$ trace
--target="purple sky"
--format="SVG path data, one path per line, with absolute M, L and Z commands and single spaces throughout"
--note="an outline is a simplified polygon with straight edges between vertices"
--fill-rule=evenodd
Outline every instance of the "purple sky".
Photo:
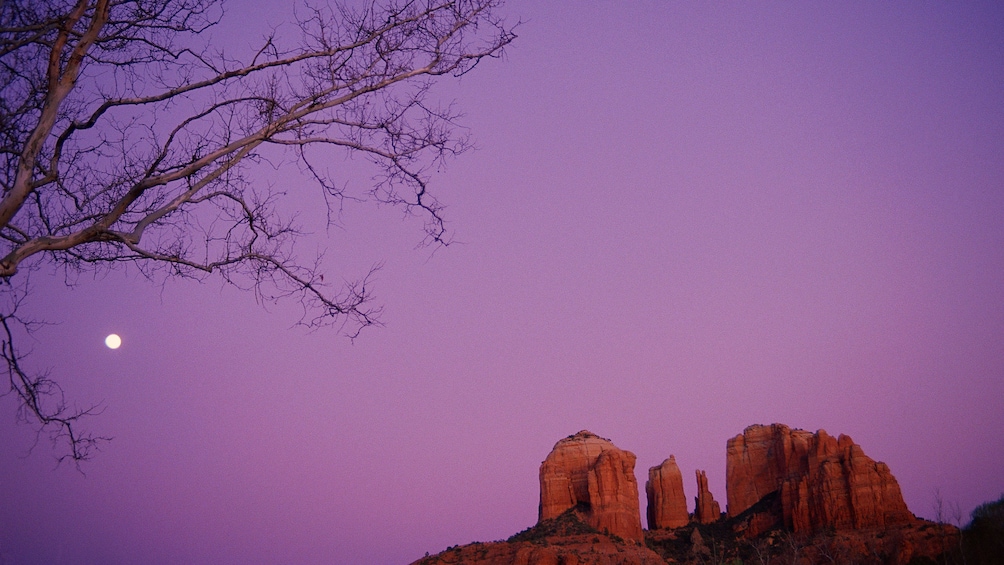
M 317 234 L 303 242 L 305 252 L 326 248 L 328 280 L 359 277 L 374 263 L 385 263 L 374 283 L 387 325 L 350 342 L 333 331 L 297 329 L 298 304 L 256 305 L 253 296 L 211 281 L 152 284 L 131 271 L 81 279 L 69 290 L 57 276 L 37 276 L 32 310 L 57 323 L 38 332 L 31 363 L 51 369 L 73 401 L 107 406 L 90 429 L 116 438 L 80 474 L 69 465 L 54 469 L 54 451 L 15 421 L 13 397 L 0 398 L 0 563 L 405 563 L 450 545 L 504 538 L 536 522 L 539 464 L 558 439 L 586 428 L 637 454 L 636 475 L 643 486 L 649 468 L 675 453 L 692 507 L 695 468 L 706 469 L 712 492 L 725 506 L 725 442 L 749 424 L 774 422 L 850 435 L 871 457 L 889 464 L 913 513 L 931 518 L 935 488 L 965 513 L 1004 491 L 1004 5 L 998 2 L 727 3 L 619 2 L 564 4 L 511 0 L 504 13 L 525 22 L 505 61 L 489 61 L 437 93 L 458 100 L 480 149 L 455 161 L 433 180 L 459 244 L 440 250 L 417 249 L 422 223 L 401 218 L 400 210 L 349 205 L 338 228 L 325 233 L 317 195 L 304 180 L 282 178 Z M 287 17 L 262 2 L 234 2 L 233 18 L 219 30 L 221 43 L 252 44 L 257 35 L 238 36 Z M 124 337 L 121 350 L 105 349 L 102 339 L 113 331 Z

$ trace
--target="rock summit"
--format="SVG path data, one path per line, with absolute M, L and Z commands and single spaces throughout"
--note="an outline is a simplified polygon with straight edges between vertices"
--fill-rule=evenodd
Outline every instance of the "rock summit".
M 584 430 L 558 441 L 540 467 L 540 498 L 538 523 L 559 516 L 569 509 L 574 509 L 581 514 L 586 523 L 601 532 L 607 532 L 627 540 L 643 541 L 637 482 L 634 473 L 636 457 L 633 453 L 619 449 L 608 440 Z

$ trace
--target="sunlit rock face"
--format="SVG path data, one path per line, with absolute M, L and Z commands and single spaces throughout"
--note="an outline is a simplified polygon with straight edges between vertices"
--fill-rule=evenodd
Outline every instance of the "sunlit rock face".
M 637 485 L 634 475 L 635 456 L 614 446 L 611 442 L 585 430 L 558 442 L 540 467 L 541 494 L 538 523 L 503 542 L 473 543 L 420 559 L 412 565 L 659 565 L 678 563 L 750 561 L 754 550 L 759 561 L 789 562 L 789 555 L 807 563 L 891 563 L 932 562 L 948 547 L 958 547 L 959 529 L 916 519 L 907 510 L 897 484 L 885 464 L 873 461 L 847 436 L 832 437 L 822 430 L 814 434 L 776 424 L 748 427 L 744 433 L 728 441 L 727 484 L 731 518 L 712 530 L 714 543 L 705 542 L 696 523 L 687 524 L 680 470 L 673 457 L 650 469 L 646 490 L 649 502 L 649 531 L 641 530 Z M 698 469 L 696 507 L 692 522 L 707 524 L 721 519 L 719 504 L 711 497 L 706 474 Z M 791 537 L 781 531 L 816 534 Z M 792 545 L 775 543 L 790 538 Z
M 590 526 L 628 540 L 643 541 L 638 498 L 638 485 L 634 475 L 635 455 L 616 447 L 608 440 L 585 430 L 558 441 L 540 467 L 540 494 L 539 521 L 555 518 L 570 508 L 576 508 Z
M 672 455 L 660 465 L 650 468 L 646 485 L 647 511 L 648 529 L 675 528 L 686 526 L 689 522 L 689 518 L 683 486 L 682 474 L 676 462 Z
M 813 532 L 825 529 L 835 530 L 877 528 L 908 523 L 915 519 L 904 502 L 898 483 L 885 463 L 873 461 L 849 436 L 841 435 L 835 439 L 821 430 L 813 437 L 807 461 L 808 472 L 800 476 L 788 478 L 782 485 L 782 503 L 785 525 L 797 532 Z
M 769 426 L 758 425 L 748 426 L 743 433 L 727 441 L 726 479 L 727 491 L 727 513 L 730 518 L 737 516 L 770 494 L 779 490 L 782 482 L 787 478 L 805 473 L 809 443 L 813 434 L 802 430 L 791 430 L 787 425 L 773 424 Z
M 709 490 L 707 477 L 705 471 L 697 469 L 696 474 L 698 489 L 698 494 L 695 500 L 695 507 L 694 520 L 699 523 L 704 524 L 709 524 L 718 520 L 721 518 L 720 502 L 715 501 Z
M 778 424 L 767 426 L 751 426 L 727 442 L 727 484 L 728 516 L 735 517 L 769 495 L 779 493 L 779 500 L 767 512 L 774 514 L 776 519 L 795 532 L 876 528 L 908 523 L 914 520 L 903 499 L 897 482 L 886 465 L 871 459 L 847 436 L 832 437 L 823 430 L 813 434 Z M 759 517 L 756 522 L 766 524 L 765 517 Z

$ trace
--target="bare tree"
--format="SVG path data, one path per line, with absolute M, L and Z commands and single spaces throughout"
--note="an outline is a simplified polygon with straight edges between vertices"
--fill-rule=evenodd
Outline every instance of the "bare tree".
M 259 49 L 242 59 L 212 48 L 205 38 L 224 13 L 219 0 L 0 0 L 0 184 L 0 339 L 12 390 L 20 400 L 20 416 L 70 446 L 66 458 L 86 459 L 101 439 L 77 430 L 78 419 L 92 412 L 69 407 L 55 381 L 24 366 L 24 354 L 17 345 L 34 323 L 18 313 L 31 288 L 29 273 L 42 269 L 45 275 L 136 265 L 144 275 L 202 277 L 214 274 L 263 300 L 294 299 L 303 304 L 305 326 L 335 325 L 351 337 L 379 320 L 364 278 L 335 288 L 324 284 L 318 258 L 299 260 L 293 246 L 304 230 L 282 212 L 283 192 L 253 183 L 254 166 L 293 167 L 323 194 L 330 213 L 347 197 L 391 204 L 425 218 L 426 242 L 445 243 L 441 206 L 428 189 L 429 174 L 447 158 L 468 149 L 468 139 L 455 128 L 456 111 L 429 102 L 428 90 L 437 77 L 464 75 L 485 57 L 498 57 L 515 36 L 496 13 L 501 0 L 389 0 L 355 8 L 341 5 L 298 6 L 294 34 L 280 28 L 261 40 Z M 332 151 L 364 155 L 375 167 L 374 181 L 358 193 L 320 164 Z
M 751 549 L 759 565 L 769 565 L 771 554 L 771 540 L 767 537 L 762 537 L 756 540 L 745 540 L 745 544 Z

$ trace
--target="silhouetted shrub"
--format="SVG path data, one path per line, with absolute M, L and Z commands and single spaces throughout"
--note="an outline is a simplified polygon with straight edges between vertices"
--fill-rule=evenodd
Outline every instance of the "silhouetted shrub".
M 963 530 L 963 540 L 966 562 L 970 565 L 992 565 L 1004 563 L 1004 494 L 999 500 L 980 505 L 971 514 L 971 523 Z
M 512 542 L 531 542 L 538 543 L 544 541 L 546 537 L 559 536 L 569 536 L 595 534 L 599 533 L 596 529 L 583 522 L 573 508 L 552 519 L 545 520 L 510 537 L 505 541 Z

